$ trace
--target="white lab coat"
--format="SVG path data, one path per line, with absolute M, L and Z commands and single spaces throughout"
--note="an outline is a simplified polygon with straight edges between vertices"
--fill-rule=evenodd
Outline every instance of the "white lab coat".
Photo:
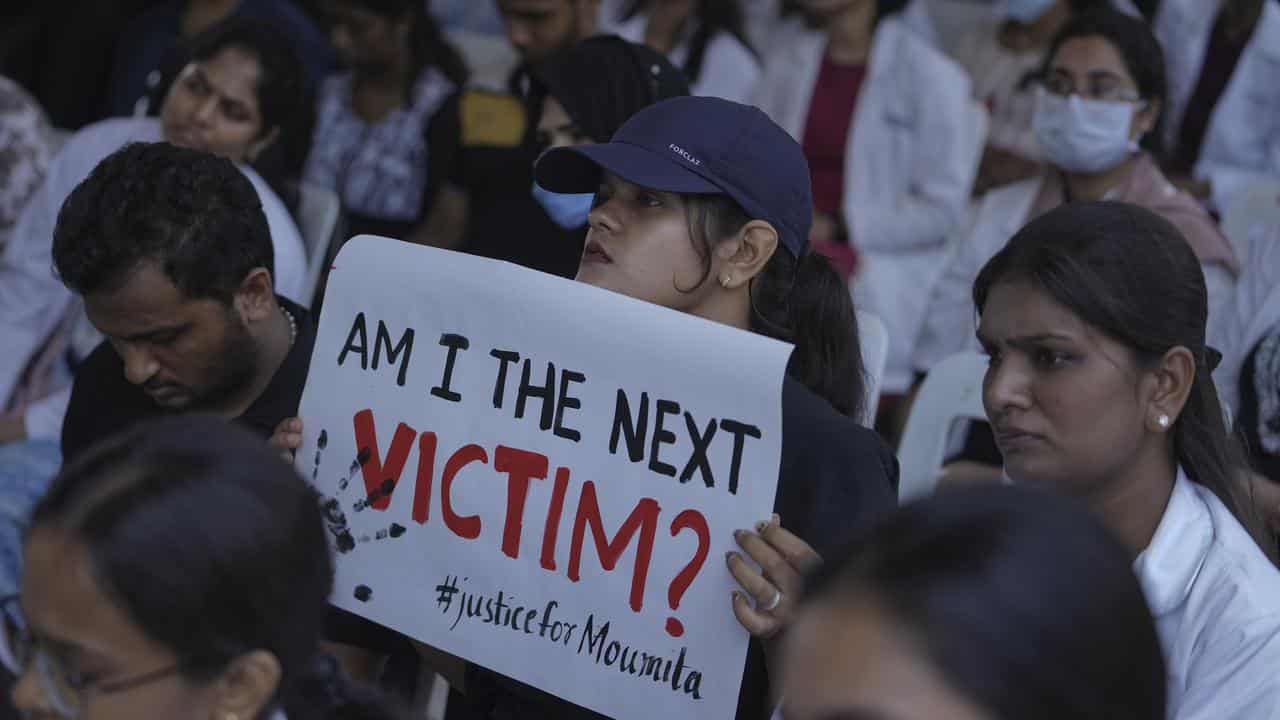
M 1255 346 L 1270 329 L 1280 323 L 1280 224 L 1260 223 L 1245 230 L 1248 234 L 1245 255 L 1242 259 L 1243 273 L 1222 313 L 1222 320 L 1209 328 L 1209 343 L 1223 353 L 1223 361 L 1213 375 L 1221 398 L 1233 408 L 1239 408 L 1239 378 L 1245 361 Z M 1276 202 L 1280 203 L 1280 196 L 1276 196 Z
M 155 142 L 164 139 L 158 118 L 117 118 L 90 125 L 70 137 L 51 164 L 42 185 L 23 212 L 0 259 L 0 338 L 4 339 L 0 357 L 0 400 L 9 398 L 29 361 L 69 310 L 83 315 L 82 306 L 72 304 L 73 295 L 53 273 L 52 239 L 58 213 L 66 197 L 107 156 L 132 141 Z M 242 167 L 261 199 L 274 244 L 277 293 L 308 306 L 309 299 L 299 298 L 306 279 L 307 259 L 299 231 L 284 205 L 253 169 Z M 57 436 L 69 396 L 68 389 L 40 401 L 27 410 L 28 433 L 33 437 Z M 75 348 L 83 358 L 101 336 L 83 331 L 88 321 L 76 321 Z
M 754 53 L 730 33 L 718 32 L 711 36 L 705 50 L 698 78 L 692 80 L 690 89 L 693 95 L 717 97 L 741 103 L 750 102 L 761 74 L 760 62 Z M 643 45 L 648 18 L 642 11 L 627 21 L 607 23 L 602 30 L 614 33 L 631 42 Z M 689 58 L 691 40 L 696 30 L 696 23 L 688 22 L 674 47 L 666 56 L 675 67 L 682 69 Z
M 967 236 L 952 246 L 939 279 L 933 284 L 921 329 L 914 347 L 911 364 L 915 370 L 927 372 L 948 356 L 961 352 L 980 349 L 975 337 L 976 311 L 972 301 L 972 286 L 982 268 L 1027 223 L 1044 181 L 1043 176 L 1010 184 L 987 192 L 982 199 Z M 1202 265 L 1208 295 L 1209 319 L 1207 331 L 1211 339 L 1217 327 L 1225 322 L 1228 306 L 1236 290 L 1236 280 L 1227 268 L 1218 264 Z
M 909 386 L 911 348 L 918 334 L 930 287 L 942 269 L 948 240 L 966 221 L 969 197 L 985 134 L 985 112 L 970 101 L 970 83 L 964 71 L 893 16 L 878 25 L 870 51 L 868 73 L 860 92 L 848 140 L 842 210 L 863 267 L 854 283 L 854 299 L 860 308 L 880 316 L 889 332 L 889 358 L 883 387 L 887 393 L 902 392 Z M 826 48 L 826 36 L 795 21 L 781 31 L 773 53 L 768 57 L 756 104 L 799 141 L 804 135 L 816 77 Z
M 1133 566 L 1155 621 L 1157 632 L 1166 657 L 1168 700 L 1167 717 L 1171 720 L 1280 720 L 1280 574 L 1233 516 L 1210 490 L 1191 481 L 1180 468 L 1170 500 L 1149 546 L 1137 558 Z
M 1259 23 L 1211 115 L 1195 170 L 1196 177 L 1211 182 L 1214 206 L 1224 208 L 1231 199 L 1256 179 L 1280 179 L 1280 5 L 1274 0 L 1266 0 Z M 1208 0 L 1162 0 L 1153 27 L 1165 50 L 1169 94 L 1165 138 L 1168 147 L 1174 147 L 1189 102 L 1199 80 L 1219 3 Z

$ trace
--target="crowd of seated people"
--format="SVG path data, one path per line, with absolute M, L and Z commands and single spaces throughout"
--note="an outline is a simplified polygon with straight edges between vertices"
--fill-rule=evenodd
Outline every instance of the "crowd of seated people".
M 0 59 L 0 640 L 7 717 L 399 718 L 432 670 L 451 680 L 447 720 L 600 717 L 592 711 L 329 604 L 334 561 L 314 494 L 286 462 L 304 442 L 300 411 L 330 259 L 350 237 L 366 234 L 509 262 L 793 345 L 781 394 L 782 443 L 774 516 L 737 535 L 726 565 L 737 587 L 723 605 L 749 635 L 737 719 L 839 717 L 1280 720 L 1280 23 L 1280 0 L 308 0 L 55 0 L 4 9 Z M 985 419 L 950 426 L 936 493 L 898 508 L 900 442 L 930 372 L 959 352 L 987 356 L 981 391 Z M 887 331 L 887 360 L 864 354 L 864 319 Z M 338 220 L 316 236 L 307 211 L 318 198 L 338 207 Z M 670 143 L 722 161 L 696 170 L 668 159 Z

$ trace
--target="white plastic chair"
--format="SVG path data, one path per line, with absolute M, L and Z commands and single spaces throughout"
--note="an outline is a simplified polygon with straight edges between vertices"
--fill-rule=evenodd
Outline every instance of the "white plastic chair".
M 302 290 L 302 298 L 311 301 L 326 263 L 329 250 L 338 222 L 340 210 L 340 202 L 338 196 L 331 190 L 313 185 L 301 184 L 299 188 L 299 206 L 298 210 L 299 228 L 308 256 L 308 266 L 306 282 Z
M 859 310 L 856 314 L 861 352 L 866 378 L 866 397 L 863 417 L 859 420 L 861 425 L 873 428 L 889 352 L 889 338 L 886 326 L 877 315 Z
M 956 420 L 987 420 L 982 401 L 982 386 L 988 363 L 986 356 L 978 353 L 961 353 L 944 359 L 931 370 L 918 391 L 904 430 L 898 452 L 900 467 L 899 500 L 905 502 L 931 494 L 935 487 L 946 454 L 951 427 Z

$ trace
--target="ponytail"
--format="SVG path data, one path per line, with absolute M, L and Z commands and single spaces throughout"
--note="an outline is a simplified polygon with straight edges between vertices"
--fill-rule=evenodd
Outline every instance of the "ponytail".
M 1247 481 L 1248 466 L 1241 444 L 1231 432 L 1211 372 L 1215 364 L 1207 356 L 1217 351 L 1205 349 L 1196 354 L 1196 373 L 1187 401 L 1174 427 L 1173 442 L 1176 459 L 1191 480 L 1212 491 L 1269 556 L 1274 552 L 1274 539 L 1269 539 L 1265 524 L 1245 491 L 1250 485 Z
M 784 248 L 778 248 L 751 286 L 751 331 L 796 345 L 786 369 L 790 376 L 824 399 L 838 412 L 856 419 L 862 417 L 866 402 L 865 379 L 856 316 L 848 289 L 825 257 L 809 252 L 797 258 Z M 737 203 L 726 195 L 686 195 L 691 237 L 703 262 L 704 272 L 695 289 L 710 276 L 712 239 L 728 237 L 751 220 Z
M 866 404 L 863 362 L 858 341 L 859 330 L 848 288 L 824 256 L 809 252 L 797 259 L 787 251 L 778 249 L 752 287 L 752 331 L 795 344 L 788 366 L 788 374 L 827 401 L 840 413 L 855 418 L 862 418 Z

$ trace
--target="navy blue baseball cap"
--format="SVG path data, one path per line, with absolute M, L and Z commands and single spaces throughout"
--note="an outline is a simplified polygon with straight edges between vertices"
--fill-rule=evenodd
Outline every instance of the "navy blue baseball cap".
M 608 171 L 632 183 L 653 190 L 684 194 L 725 194 L 737 202 L 751 218 L 767 221 L 778 231 L 780 244 L 797 258 L 806 253 L 812 217 L 812 197 L 808 165 L 799 144 L 763 112 L 754 107 L 712 97 L 675 97 L 643 108 L 620 127 L 608 143 L 554 148 L 541 155 L 534 169 L 538 185 L 556 193 L 593 193 L 598 189 L 603 171 Z

